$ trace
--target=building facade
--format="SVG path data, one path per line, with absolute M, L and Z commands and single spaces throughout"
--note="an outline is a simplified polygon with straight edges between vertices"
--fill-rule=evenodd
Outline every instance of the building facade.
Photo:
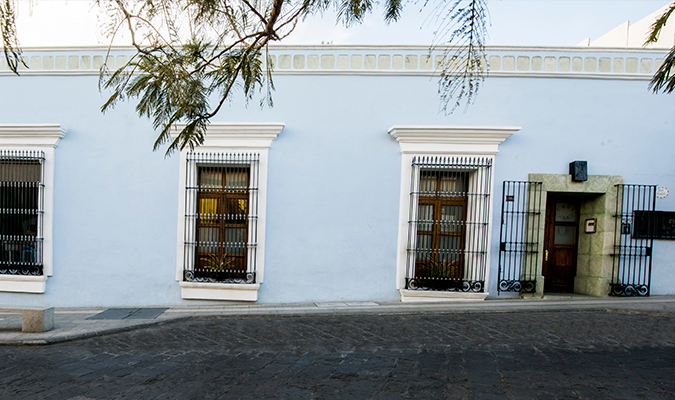
M 675 206 L 666 189 L 674 187 L 672 96 L 649 93 L 646 85 L 665 53 L 661 50 L 589 48 L 487 48 L 489 73 L 473 105 L 447 116 L 440 111 L 435 66 L 448 60 L 422 46 L 274 46 L 274 107 L 264 109 L 236 98 L 214 118 L 203 147 L 167 157 L 151 148 L 156 137 L 151 122 L 136 115 L 131 101 L 103 114 L 99 111 L 107 96 L 98 90 L 98 69 L 104 63 L 113 68 L 126 62 L 130 49 L 33 49 L 24 52 L 27 66 L 17 78 L 0 60 L 0 158 L 2 247 L 0 251 L 0 304 L 76 306 L 174 305 L 218 301 L 254 301 L 268 303 L 352 301 L 434 301 L 541 295 L 566 291 L 597 296 L 675 294 L 675 270 L 670 215 Z

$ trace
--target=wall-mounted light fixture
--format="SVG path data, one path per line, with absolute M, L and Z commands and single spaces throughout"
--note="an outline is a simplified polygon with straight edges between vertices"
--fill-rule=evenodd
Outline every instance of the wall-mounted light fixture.
M 588 168 L 587 161 L 574 161 L 569 163 L 569 174 L 572 175 L 572 181 L 577 182 L 582 182 L 587 180 L 588 176 Z

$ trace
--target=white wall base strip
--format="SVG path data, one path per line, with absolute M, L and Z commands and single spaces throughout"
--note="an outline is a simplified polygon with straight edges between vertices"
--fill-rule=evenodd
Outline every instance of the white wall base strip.
M 449 292 L 435 291 L 408 290 L 406 289 L 400 289 L 401 302 L 451 302 L 473 300 L 483 300 L 490 294 L 486 292 L 482 293 Z
M 209 283 L 187 282 L 180 282 L 182 298 L 185 299 L 211 300 L 240 301 L 249 301 L 253 302 L 257 301 L 257 294 L 260 284 L 231 284 Z
M 38 293 L 44 293 L 46 285 L 47 276 L 36 276 L 14 275 L 0 275 L 0 292 Z

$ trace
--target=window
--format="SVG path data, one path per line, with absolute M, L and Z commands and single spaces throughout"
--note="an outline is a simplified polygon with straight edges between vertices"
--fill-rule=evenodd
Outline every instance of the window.
M 284 127 L 284 123 L 225 123 L 213 122 L 208 127 L 204 142 L 196 152 L 181 151 L 180 183 L 178 215 L 176 279 L 179 283 L 182 299 L 257 301 L 258 293 L 264 278 L 266 204 L 269 148 Z M 176 126 L 175 133 L 182 127 Z
M 42 251 L 43 235 L 43 170 L 44 153 L 39 151 L 3 150 L 0 153 L 0 274 L 19 275 L 43 275 Z
M 499 145 L 520 128 L 512 127 L 397 126 L 389 128 L 389 134 L 399 142 L 401 153 L 401 182 L 396 270 L 396 287 L 400 292 L 402 301 L 438 301 L 457 299 L 481 299 L 487 296 L 490 263 L 491 199 L 493 182 L 492 167 Z
M 259 165 L 259 154 L 208 154 L 192 153 L 187 156 L 189 168 L 197 173 L 189 175 L 186 189 L 187 197 L 196 201 L 186 202 L 186 215 L 184 280 L 191 282 L 255 283 L 256 272 L 257 216 L 256 210 L 258 190 L 257 186 Z
M 489 208 L 492 159 L 479 157 L 415 157 L 412 162 L 413 180 L 410 196 L 411 205 L 407 252 L 406 289 L 470 292 L 483 292 L 486 278 L 489 226 Z
M 454 171 L 427 171 L 421 171 L 420 180 L 420 189 L 418 199 L 418 216 L 416 240 L 414 274 L 419 279 L 427 281 L 433 285 L 432 281 L 455 282 L 463 277 L 463 252 L 466 234 L 466 210 L 467 200 L 466 193 L 467 173 Z
M 68 130 L 58 124 L 0 124 L 0 292 L 45 293 L 47 278 L 53 275 L 52 254 L 52 237 L 54 170 L 54 162 L 55 148 Z

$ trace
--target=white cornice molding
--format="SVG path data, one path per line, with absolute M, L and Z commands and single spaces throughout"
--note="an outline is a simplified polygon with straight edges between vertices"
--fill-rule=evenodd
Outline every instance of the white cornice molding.
M 388 133 L 400 143 L 435 143 L 458 144 L 479 144 L 483 143 L 494 144 L 499 144 L 522 128 L 518 127 L 483 127 L 461 126 L 394 126 L 389 129 Z
M 565 46 L 522 46 L 514 45 L 510 46 L 500 45 L 485 46 L 486 52 L 498 51 L 555 52 L 592 52 L 653 53 L 665 54 L 670 48 L 614 47 Z M 352 45 L 348 44 L 342 45 L 286 44 L 270 44 L 270 51 L 282 50 L 319 51 L 352 50 L 396 50 L 429 51 L 429 45 Z M 45 46 L 25 47 L 21 48 L 26 56 L 31 52 L 92 52 L 113 53 L 124 52 L 135 53 L 136 49 L 132 46 L 106 46 Z M 455 47 L 447 46 L 435 46 L 434 50 L 442 51 L 455 49 Z
M 429 126 L 418 125 L 414 126 L 393 126 L 387 132 L 400 143 L 401 153 L 427 154 L 431 153 L 444 154 L 481 154 L 492 155 L 498 153 L 498 145 L 522 128 L 509 126 Z
M 59 142 L 64 136 L 68 129 L 58 124 L 0 124 L 0 145 L 19 146 L 25 146 L 48 147 L 55 148 Z
M 202 147 L 236 147 L 259 148 L 269 148 L 272 143 L 283 129 L 285 125 L 284 123 L 231 123 L 215 122 L 207 125 L 207 132 Z M 185 127 L 186 123 L 178 123 L 173 126 L 171 135 L 175 138 L 178 133 Z

